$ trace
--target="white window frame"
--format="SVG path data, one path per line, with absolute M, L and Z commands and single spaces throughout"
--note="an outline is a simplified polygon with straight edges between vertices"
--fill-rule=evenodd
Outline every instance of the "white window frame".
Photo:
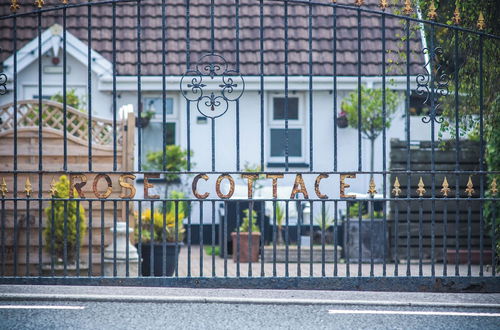
M 172 109 L 172 114 L 166 114 L 166 123 L 175 123 L 175 145 L 180 145 L 180 123 L 179 104 L 179 100 L 177 95 L 173 93 L 166 93 L 166 99 L 171 98 L 173 102 Z M 164 95 L 156 93 L 145 93 L 142 97 L 142 106 L 141 113 L 142 113 L 148 110 L 146 100 L 149 99 L 162 99 Z M 162 123 L 163 121 L 162 109 L 159 109 L 160 113 L 151 118 L 150 123 Z M 143 138 L 142 144 L 144 144 L 145 142 Z M 144 154 L 144 148 L 143 151 Z
M 289 156 L 289 163 L 302 163 L 306 161 L 305 151 L 307 147 L 307 135 L 306 131 L 307 127 L 306 108 L 306 103 L 305 94 L 300 92 L 289 93 L 288 98 L 298 98 L 298 119 L 288 119 L 288 129 L 301 129 L 301 157 Z M 266 141 L 268 160 L 269 163 L 285 163 L 285 156 L 271 156 L 271 129 L 285 129 L 285 120 L 274 120 L 274 98 L 285 98 L 285 94 L 281 93 L 274 93 L 269 95 L 268 100 L 268 110 L 269 108 L 267 119 L 267 137 Z

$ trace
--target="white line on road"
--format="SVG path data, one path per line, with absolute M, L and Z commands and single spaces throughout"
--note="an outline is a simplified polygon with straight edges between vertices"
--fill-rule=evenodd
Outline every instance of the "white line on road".
M 410 311 L 372 310 L 328 310 L 328 314 L 365 314 L 388 315 L 413 315 L 436 316 L 455 316 L 478 317 L 500 317 L 500 313 L 485 313 L 463 312 L 444 312 L 422 311 Z
M 66 310 L 81 310 L 86 308 L 83 306 L 67 306 L 47 305 L 0 305 L 0 309 L 45 309 Z

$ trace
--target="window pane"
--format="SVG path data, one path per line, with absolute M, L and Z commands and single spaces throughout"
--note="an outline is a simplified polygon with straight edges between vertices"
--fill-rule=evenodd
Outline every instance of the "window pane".
M 285 98 L 281 97 L 273 98 L 273 120 L 285 120 Z M 293 120 L 298 120 L 298 104 L 299 99 L 296 97 L 288 97 L 288 119 Z
M 276 157 L 285 156 L 285 147 L 286 143 L 285 136 L 285 129 L 271 129 L 271 156 Z M 302 156 L 301 144 L 301 129 L 288 129 L 289 145 L 289 157 L 298 157 Z
M 160 98 L 144 98 L 144 110 L 142 111 L 152 111 L 156 112 L 155 118 L 157 119 L 161 119 L 163 115 L 163 100 L 160 96 Z M 166 114 L 169 115 L 173 114 L 173 99 L 171 98 L 166 98 Z
M 162 135 L 163 133 L 162 126 L 162 122 L 150 122 L 146 128 L 142 128 L 142 156 L 142 162 L 146 162 L 147 153 L 152 152 L 162 151 L 163 141 Z M 165 123 L 166 137 L 166 144 L 168 145 L 175 144 L 175 131 L 176 127 L 175 123 Z

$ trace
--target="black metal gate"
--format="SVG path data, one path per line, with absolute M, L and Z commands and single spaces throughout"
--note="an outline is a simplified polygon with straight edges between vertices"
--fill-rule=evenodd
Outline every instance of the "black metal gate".
M 36 0 L 34 10 L 15 0 L 1 6 L 2 73 L 0 77 L 1 283 L 141 285 L 383 290 L 500 291 L 496 275 L 498 250 L 499 106 L 498 99 L 499 39 L 495 13 L 478 12 L 475 18 L 461 17 L 461 6 L 444 2 L 439 15 L 449 15 L 453 24 L 438 23 L 434 2 L 345 1 L 169 0 L 136 0 L 52 3 Z M 464 25 L 474 21 L 474 30 Z

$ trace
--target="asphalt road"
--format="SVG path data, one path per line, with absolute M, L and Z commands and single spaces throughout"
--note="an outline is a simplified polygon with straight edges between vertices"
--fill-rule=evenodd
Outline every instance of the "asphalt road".
M 207 303 L 94 302 L 90 301 L 26 301 L 0 301 L 0 329 L 174 329 L 343 329 L 500 329 L 500 309 L 488 308 L 399 307 L 393 306 L 317 305 L 247 304 Z

